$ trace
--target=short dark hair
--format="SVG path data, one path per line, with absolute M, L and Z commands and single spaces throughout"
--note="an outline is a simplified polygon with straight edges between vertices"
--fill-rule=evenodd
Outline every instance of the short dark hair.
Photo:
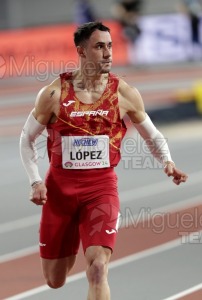
M 110 32 L 110 29 L 106 26 L 104 25 L 100 22 L 87 22 L 89 23 L 85 23 L 78 27 L 74 34 L 74 40 L 75 46 L 80 46 L 81 44 L 86 42 L 90 37 L 95 30 L 105 31 Z

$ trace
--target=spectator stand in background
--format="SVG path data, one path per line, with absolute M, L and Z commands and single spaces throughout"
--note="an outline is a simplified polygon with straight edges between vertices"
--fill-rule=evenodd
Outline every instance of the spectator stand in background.
M 131 42 L 134 43 L 141 33 L 141 30 L 138 24 L 138 19 L 142 6 L 142 0 L 121 0 L 123 1 L 118 1 L 112 8 L 112 13 L 115 18 L 121 25 L 123 29 L 123 32 L 126 38 Z
M 95 10 L 90 0 L 76 0 L 75 2 L 74 13 L 74 17 L 75 23 L 79 25 L 84 23 L 91 22 L 98 20 L 97 15 L 95 12 Z
M 190 52 L 190 59 L 193 60 L 197 60 L 202 59 L 202 45 L 200 37 L 200 24 L 202 16 L 202 1 L 200 0 L 181 0 L 180 3 L 179 7 L 181 12 L 188 16 L 190 24 L 190 36 L 191 44 L 190 42 L 191 47 Z
M 139 23 L 142 31 L 140 36 L 136 41 L 135 46 L 131 52 L 130 50 L 130 63 L 136 65 L 143 65 L 147 64 L 185 62 L 190 60 L 191 54 L 192 44 L 190 38 L 190 25 L 188 17 L 184 14 L 174 13 L 176 14 L 153 15 L 141 16 L 139 19 Z M 202 45 L 202 21 L 200 27 L 200 41 Z M 197 57 L 194 59 L 197 60 Z
M 143 0 L 118 0 L 112 7 L 112 14 L 116 21 L 118 21 L 122 28 L 122 31 L 123 35 L 128 43 L 128 51 L 129 59 L 132 63 L 132 61 L 131 57 L 134 57 L 136 41 L 137 41 L 141 34 L 141 29 L 139 25 L 139 16 L 142 9 Z

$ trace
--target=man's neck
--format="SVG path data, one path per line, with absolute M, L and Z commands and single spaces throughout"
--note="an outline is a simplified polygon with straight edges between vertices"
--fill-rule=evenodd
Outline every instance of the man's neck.
M 99 87 L 107 84 L 109 74 L 108 73 L 96 75 L 94 76 L 87 74 L 84 73 L 86 72 L 81 72 L 81 70 L 77 70 L 74 74 L 75 84 L 76 82 L 77 87 L 83 90 L 87 90 L 89 91 L 93 90 L 97 90 L 98 86 Z

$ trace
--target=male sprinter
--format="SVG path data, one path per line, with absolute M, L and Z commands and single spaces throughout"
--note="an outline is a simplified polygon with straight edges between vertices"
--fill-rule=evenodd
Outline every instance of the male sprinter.
M 77 29 L 74 35 L 74 41 L 80 60 L 80 67 L 72 72 L 62 74 L 48 86 L 44 87 L 37 96 L 35 107 L 29 116 L 24 126 L 20 140 L 20 148 L 22 160 L 29 177 L 32 190 L 30 200 L 37 205 L 43 205 L 40 229 L 40 252 L 44 276 L 49 286 L 53 288 L 58 288 L 64 285 L 67 276 L 74 264 L 81 239 L 87 264 L 86 274 L 89 283 L 88 300 L 110 300 L 110 291 L 107 279 L 108 265 L 113 248 L 118 227 L 119 209 L 119 200 L 117 190 L 117 179 L 114 169 L 120 159 L 120 145 L 126 131 L 123 117 L 126 113 L 143 138 L 152 141 L 153 154 L 164 166 L 165 173 L 173 178 L 174 183 L 178 185 L 187 180 L 187 175 L 176 168 L 166 143 L 162 143 L 163 136 L 155 127 L 145 112 L 142 99 L 138 91 L 110 72 L 112 61 L 112 42 L 110 34 L 110 29 L 99 22 L 85 23 Z M 46 127 L 48 134 L 48 152 L 50 163 L 45 182 L 41 179 L 36 162 L 36 155 L 35 140 Z M 103 210 L 107 213 L 97 213 Z

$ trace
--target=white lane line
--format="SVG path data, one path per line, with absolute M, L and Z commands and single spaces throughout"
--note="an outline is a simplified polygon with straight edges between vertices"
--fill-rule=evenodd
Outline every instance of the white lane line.
M 157 214 L 162 214 L 175 212 L 182 209 L 188 209 L 189 207 L 193 207 L 196 205 L 202 204 L 202 200 L 201 196 L 197 196 L 195 197 L 186 199 L 177 203 L 160 207 L 160 208 L 153 209 L 151 210 L 149 215 L 146 215 L 148 221 Z M 3 224 L 4 226 L 0 229 L 0 233 L 4 233 L 7 232 L 12 231 L 15 229 L 19 229 L 30 226 L 34 225 L 39 222 L 40 214 L 29 217 L 15 221 L 11 223 L 6 224 L 8 223 Z M 6 262 L 12 260 L 20 258 L 20 257 L 28 255 L 33 254 L 38 251 L 38 247 L 37 245 L 26 248 L 0 256 L 0 263 Z M 140 222 L 145 220 L 145 215 L 140 213 L 128 216 L 128 218 L 123 218 L 121 221 L 121 227 L 132 226 L 136 225 Z
M 121 204 L 126 203 L 124 202 L 134 201 L 137 199 L 139 199 L 150 196 L 150 197 L 167 191 L 176 190 L 176 186 L 175 185 L 170 183 L 169 180 L 165 180 L 160 182 L 148 185 L 143 187 L 131 189 L 124 192 L 120 192 L 119 195 L 121 200 Z M 5 233 L 12 231 L 13 231 L 38 224 L 38 223 L 40 219 L 40 214 L 39 214 L 32 216 L 13 221 L 0 224 L 0 234 Z M 197 184 L 202 182 L 202 171 L 198 171 L 200 172 L 196 172 L 189 175 L 189 180 L 186 184 L 190 186 L 191 185 Z M 184 201 L 179 202 L 183 204 Z M 159 210 L 163 208 L 158 209 Z M 172 208 L 172 203 L 171 206 Z
M 202 200 L 201 196 L 197 196 L 195 197 L 186 199 L 180 202 L 154 209 L 151 210 L 149 215 L 146 215 L 147 220 L 146 218 L 145 220 L 145 214 L 141 213 L 128 216 L 128 218 L 122 218 L 121 221 L 121 228 L 129 226 L 136 226 L 142 221 L 148 221 L 148 223 L 151 218 L 155 217 L 155 214 L 161 214 L 170 213 L 178 211 L 181 209 L 188 209 L 189 207 L 193 207 L 202 204 Z M 15 251 L 16 252 L 7 253 L 9 254 L 0 255 L 0 263 L 8 262 L 8 261 L 20 258 L 24 256 L 36 253 L 38 250 L 38 246 L 35 245 L 30 247 Z M 30 226 L 35 225 L 35 221 L 40 222 L 36 220 L 39 219 L 40 215 L 36 215 L 31 217 L 29 222 L 29 217 L 13 222 L 12 224 L 8 223 L 9 225 L 10 226 L 6 227 L 4 232 L 13 231 L 12 225 L 13 226 L 15 226 L 17 230 L 18 229 Z M 0 229 L 0 233 L 2 233 L 3 229 L 2 228 L 2 232 Z
M 36 253 L 39 249 L 39 247 L 35 245 L 35 246 L 28 247 L 11 253 L 5 254 L 0 256 L 0 263 L 4 263 L 15 259 L 22 258 L 22 257 L 30 255 Z
M 149 197 L 166 192 L 174 190 L 176 191 L 176 188 L 183 188 L 181 187 L 176 187 L 176 185 L 175 184 L 170 182 L 168 178 L 166 180 L 152 184 L 144 186 L 139 188 L 135 188 L 122 192 L 119 193 L 120 198 L 121 200 L 121 204 L 130 201 L 143 198 L 145 197 Z M 200 171 L 189 174 L 189 178 L 186 184 L 187 185 L 182 187 L 184 188 L 189 188 L 189 187 L 202 182 L 202 171 Z
M 163 299 L 164 300 L 175 300 L 180 299 L 180 298 L 191 294 L 201 289 L 202 289 L 202 283 L 199 284 L 190 288 L 179 293 L 167 298 Z
M 167 214 L 170 214 L 180 212 L 181 210 L 185 210 L 200 205 L 202 205 L 202 196 L 200 195 L 201 196 L 197 196 L 190 198 L 174 203 L 160 207 L 155 208 L 150 210 L 147 213 L 147 208 L 144 207 L 140 209 L 139 213 L 135 214 L 131 214 L 125 213 L 125 215 L 127 215 L 128 216 L 124 218 L 124 214 L 123 213 L 122 215 L 121 224 L 120 228 L 124 227 L 136 225 L 143 221 L 149 221 L 156 216 L 160 216 L 163 217 Z M 193 221 L 193 225 L 197 226 L 198 222 L 194 223 Z
M 27 114 L 23 115 L 25 116 L 20 115 L 22 116 L 13 116 L 11 120 L 9 117 L 9 120 L 6 116 L 6 114 L 4 118 L 1 117 L 0 124 L 0 126 L 8 126 L 17 125 L 21 125 L 23 126 L 27 117 Z
M 1 108 L 8 107 L 8 108 L 14 105 L 17 106 L 19 106 L 23 104 L 33 104 L 34 107 L 35 98 L 36 98 L 34 93 L 30 92 L 30 94 L 25 95 L 21 94 L 19 98 L 17 100 L 16 98 L 11 96 L 5 95 L 4 96 L 0 98 L 0 106 Z
M 7 223 L 0 224 L 0 234 L 7 233 L 11 231 L 13 231 L 21 229 L 38 224 L 40 220 L 40 214 L 35 214 L 37 215 L 34 215 L 27 217 L 16 220 L 9 222 L 5 222 Z
M 181 238 L 180 238 L 173 241 L 168 242 L 159 246 L 154 247 L 140 252 L 135 254 L 131 255 L 125 257 L 112 262 L 109 265 L 109 269 L 113 269 L 124 265 L 135 261 L 143 259 L 150 256 L 155 255 L 162 252 L 167 251 L 180 246 L 182 245 L 181 240 Z M 34 295 L 41 293 L 50 289 L 47 285 L 43 285 L 41 286 L 16 295 L 5 299 L 6 300 L 18 300 L 25 299 Z M 86 273 L 84 272 L 80 272 L 82 273 L 79 273 L 69 277 L 66 284 L 71 283 L 69 282 L 74 282 L 81 279 L 86 277 Z
M 27 291 L 16 295 L 8 298 L 3 299 L 6 300 L 16 300 L 27 299 L 27 298 L 41 293 L 46 291 L 50 289 L 47 285 L 43 285 L 38 287 Z M 86 272 L 80 272 L 80 273 L 73 275 L 69 277 L 66 284 L 69 283 L 82 279 L 86 277 Z
M 40 220 L 40 214 L 36 214 L 36 215 L 31 216 L 20 219 L 13 221 L 0 224 L 0 234 L 6 233 L 17 230 L 22 229 L 39 224 Z M 151 214 L 158 212 L 160 213 L 168 211 L 170 212 L 175 211 L 179 209 L 192 207 L 193 206 L 197 204 L 202 204 L 202 198 L 201 196 L 197 196 L 195 197 L 186 199 L 179 202 L 164 206 L 157 208 L 151 210 Z M 135 219 L 140 215 L 136 214 L 132 216 L 134 220 Z

